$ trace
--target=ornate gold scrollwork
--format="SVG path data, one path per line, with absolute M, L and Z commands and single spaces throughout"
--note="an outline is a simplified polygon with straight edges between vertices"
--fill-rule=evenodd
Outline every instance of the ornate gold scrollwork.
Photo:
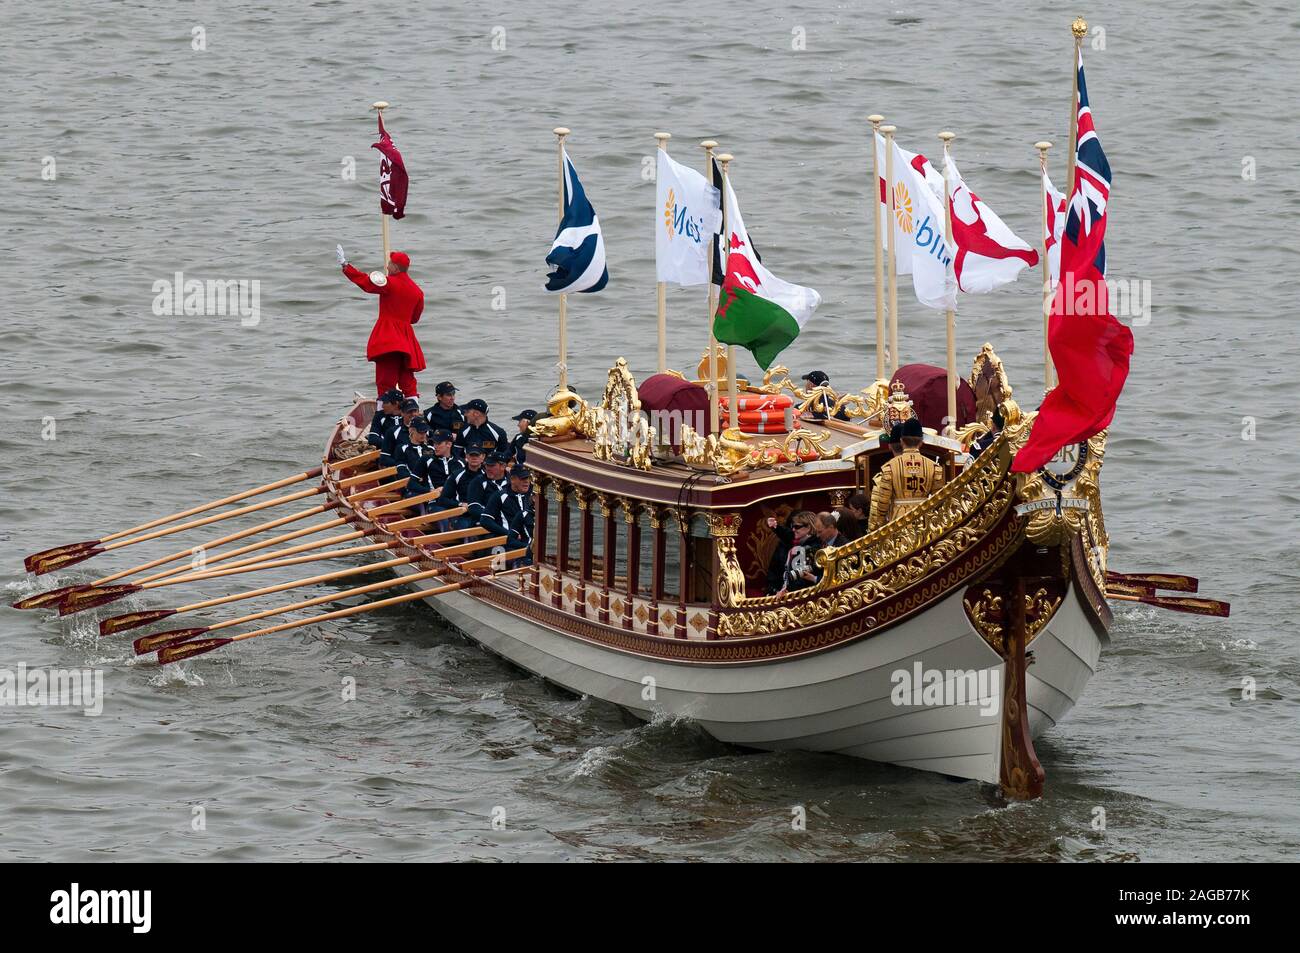
M 969 590 L 964 597 L 963 605 L 973 626 L 991 647 L 1001 655 L 1006 655 L 1006 626 L 1007 614 L 1006 597 L 1001 591 L 997 592 L 990 586 L 971 587 L 980 590 L 977 594 Z M 1050 591 L 1046 588 L 1040 588 L 1033 592 L 1025 592 L 1026 645 L 1047 625 L 1063 601 L 1063 593 Z
M 840 452 L 838 447 L 825 447 L 831 435 L 825 431 L 818 433 L 800 428 L 794 430 L 781 439 L 751 444 L 742 431 L 736 428 L 725 428 L 721 434 L 704 437 L 688 425 L 682 427 L 683 458 L 689 466 L 713 471 L 722 476 L 729 476 L 743 471 L 776 468 L 786 464 L 800 464 L 805 458 L 818 459 L 838 458 Z
M 719 634 L 724 637 L 764 634 L 818 624 L 838 615 L 887 598 L 954 563 L 964 553 L 979 543 L 1005 515 L 1015 496 L 1015 478 L 1009 471 L 1009 437 L 1005 432 L 967 470 L 926 501 L 880 529 L 837 549 L 822 551 L 817 558 L 824 576 L 813 587 L 786 594 L 742 599 L 736 605 L 749 611 L 727 613 L 719 620 Z

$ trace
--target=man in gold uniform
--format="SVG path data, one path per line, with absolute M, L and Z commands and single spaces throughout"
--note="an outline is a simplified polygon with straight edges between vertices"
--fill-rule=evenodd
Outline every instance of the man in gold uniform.
M 919 419 L 911 417 L 902 424 L 903 452 L 887 461 L 874 478 L 868 531 L 872 531 L 897 518 L 941 488 L 945 481 L 942 466 L 918 452 L 923 443 L 923 431 Z

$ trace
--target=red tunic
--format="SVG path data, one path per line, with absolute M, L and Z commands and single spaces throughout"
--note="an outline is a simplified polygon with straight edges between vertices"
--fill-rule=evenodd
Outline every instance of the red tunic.
M 379 314 L 368 341 L 366 356 L 372 362 L 385 353 L 401 352 L 407 355 L 411 372 L 425 369 L 426 365 L 422 350 L 414 333 L 413 326 L 421 317 L 424 301 L 423 292 L 406 272 L 387 276 L 387 284 L 380 286 L 371 281 L 369 275 L 348 264 L 342 269 L 349 280 L 368 293 L 379 295 Z

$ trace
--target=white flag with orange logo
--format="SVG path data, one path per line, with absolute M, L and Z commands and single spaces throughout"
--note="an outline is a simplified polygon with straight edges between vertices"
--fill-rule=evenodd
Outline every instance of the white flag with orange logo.
M 954 309 L 957 285 L 950 267 L 954 250 L 944 241 L 945 219 L 943 208 L 943 177 L 924 156 L 907 152 L 894 143 L 894 196 L 895 212 L 888 239 L 897 242 L 896 269 L 898 274 L 911 274 L 917 299 L 925 306 L 941 310 Z M 878 165 L 883 173 L 886 168 L 884 138 L 877 135 Z M 883 184 L 879 194 L 882 201 L 882 216 L 888 217 L 887 192 Z
M 657 150 L 655 228 L 656 232 L 656 268 L 658 281 L 690 286 L 705 284 L 709 279 L 709 248 L 712 237 L 719 231 L 721 224 L 720 193 L 702 174 L 673 160 L 664 149 Z

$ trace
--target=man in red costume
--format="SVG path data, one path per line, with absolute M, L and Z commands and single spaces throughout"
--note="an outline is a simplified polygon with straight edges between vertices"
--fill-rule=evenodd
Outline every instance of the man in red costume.
M 383 272 L 364 273 L 347 262 L 340 245 L 337 251 L 344 275 L 365 292 L 379 296 L 379 314 L 368 341 L 366 358 L 374 363 L 377 394 L 381 395 L 392 388 L 398 388 L 406 397 L 419 397 L 415 373 L 426 368 L 424 356 L 413 329 L 421 317 L 424 301 L 423 292 L 408 274 L 410 257 L 401 251 L 392 252 Z

